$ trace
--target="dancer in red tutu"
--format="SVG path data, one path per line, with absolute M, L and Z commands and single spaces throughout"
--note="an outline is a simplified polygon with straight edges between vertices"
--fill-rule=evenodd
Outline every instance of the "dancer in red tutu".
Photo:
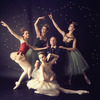
M 23 36 L 18 35 L 14 32 L 12 30 L 5 22 L 1 21 L 1 24 L 8 29 L 11 34 L 20 41 L 20 47 L 18 51 L 16 52 L 14 52 L 10 54 L 10 58 L 20 65 L 20 66 L 23 70 L 23 72 L 20 77 L 18 81 L 15 82 L 15 87 L 12 89 L 14 89 L 18 88 L 23 79 L 26 75 L 28 75 L 28 79 L 30 79 L 31 75 L 31 71 L 32 67 L 30 63 L 26 60 L 26 56 L 25 55 L 29 48 L 33 49 L 34 50 L 42 50 L 46 48 L 41 49 L 43 48 L 39 49 L 41 48 L 37 49 L 39 48 L 35 48 L 28 44 L 28 41 L 27 43 L 29 36 L 29 32 L 24 28 L 25 27 L 21 28 L 20 32 L 21 30 L 21 35 Z

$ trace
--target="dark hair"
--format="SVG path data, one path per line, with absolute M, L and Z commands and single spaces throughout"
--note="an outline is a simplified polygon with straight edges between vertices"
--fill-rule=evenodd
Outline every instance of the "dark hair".
M 40 51 L 39 53 L 38 51 L 38 56 L 41 54 L 45 55 L 46 54 L 42 51 Z
M 57 42 L 57 39 L 55 36 L 51 36 L 50 39 L 53 38 L 55 38 Z
M 26 31 L 26 28 L 24 27 L 23 26 L 20 30 L 20 31 L 23 36 L 24 31 Z
M 44 24 L 43 26 L 47 28 L 47 30 L 50 28 L 48 24 Z
M 74 28 L 76 28 L 78 24 L 75 22 L 70 23 L 74 25 Z

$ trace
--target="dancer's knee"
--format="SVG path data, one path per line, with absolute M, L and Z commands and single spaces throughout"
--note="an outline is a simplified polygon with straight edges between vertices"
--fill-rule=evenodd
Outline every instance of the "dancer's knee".
M 58 89 L 56 92 L 56 96 L 57 96 L 61 93 L 60 92 Z
M 25 74 L 28 74 L 28 70 L 26 69 L 25 68 L 23 73 Z
M 61 93 L 60 92 L 59 90 L 55 90 L 53 94 L 51 95 L 53 96 L 57 96 Z

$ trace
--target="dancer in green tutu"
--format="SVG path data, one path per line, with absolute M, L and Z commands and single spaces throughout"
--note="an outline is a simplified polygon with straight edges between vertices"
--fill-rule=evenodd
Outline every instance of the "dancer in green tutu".
M 52 22 L 55 27 L 63 37 L 63 41 L 65 45 L 65 47 L 63 46 L 58 47 L 66 50 L 66 51 L 65 70 L 65 75 L 68 75 L 69 77 L 68 84 L 71 85 L 72 76 L 75 75 L 79 74 L 83 74 L 84 76 L 84 78 L 87 83 L 87 84 L 91 84 L 91 83 L 87 76 L 86 75 L 85 70 L 89 67 L 87 63 L 79 51 L 76 47 L 76 39 L 73 34 L 73 33 L 75 29 L 76 24 L 77 23 L 73 22 L 69 25 L 68 30 L 69 32 L 67 34 L 59 28 L 59 27 L 54 20 L 52 16 L 52 14 L 50 14 L 49 17 L 50 18 Z
M 44 15 L 43 17 L 39 17 L 34 24 L 35 29 L 36 33 L 36 39 L 34 43 L 34 47 L 39 48 L 43 47 L 48 46 L 47 36 L 46 38 L 45 34 L 47 33 L 49 26 L 46 24 L 42 27 L 41 32 L 39 30 L 37 25 L 39 21 L 40 20 L 41 20 L 45 19 Z M 38 55 L 37 55 L 39 51 L 34 51 L 31 49 L 29 49 L 26 55 L 27 57 L 27 59 L 31 64 L 33 67 L 35 63 L 38 58 Z

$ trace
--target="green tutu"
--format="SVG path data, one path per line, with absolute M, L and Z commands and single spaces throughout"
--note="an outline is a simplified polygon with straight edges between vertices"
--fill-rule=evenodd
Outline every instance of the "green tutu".
M 38 52 L 40 51 L 34 51 L 31 49 L 29 49 L 26 55 L 26 57 L 29 62 L 33 67 L 35 63 L 38 58 Z
M 74 75 L 81 74 L 89 67 L 87 63 L 78 49 L 74 50 L 76 51 L 66 51 L 65 65 L 65 75 Z
M 26 54 L 26 58 L 33 67 L 34 70 L 34 65 L 36 61 L 37 59 L 38 61 L 38 52 L 40 52 L 40 49 L 39 51 L 35 51 L 31 49 L 30 48 Z M 34 43 L 34 47 L 40 48 L 45 46 L 46 44 L 46 42 L 42 40 L 39 39 L 41 38 L 36 38 L 35 42 Z M 33 73 L 33 72 L 32 71 L 32 73 Z

